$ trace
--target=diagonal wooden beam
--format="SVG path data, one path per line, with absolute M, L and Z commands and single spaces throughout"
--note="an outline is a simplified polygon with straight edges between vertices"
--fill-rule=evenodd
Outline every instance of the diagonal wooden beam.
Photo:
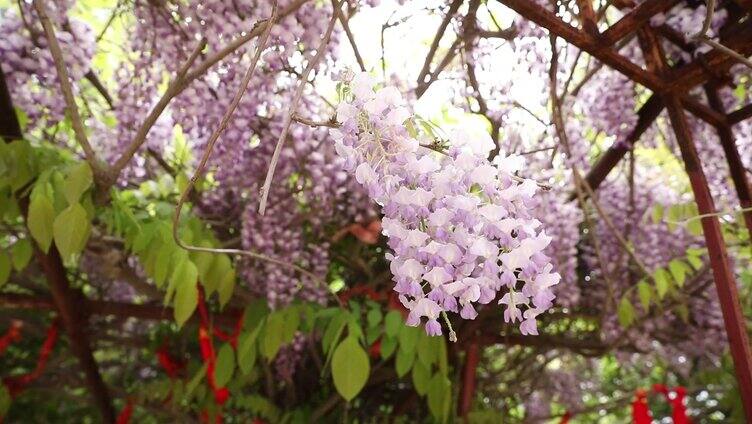
M 710 78 L 708 68 L 717 73 L 725 73 L 732 65 L 736 64 L 735 60 L 728 55 L 717 50 L 712 50 L 701 55 L 691 63 L 668 71 L 666 80 L 670 82 L 665 89 L 679 93 L 704 83 Z M 721 40 L 725 46 L 734 50 L 746 57 L 752 55 L 752 20 L 749 19 L 739 23 L 728 30 L 727 37 Z
M 626 36 L 635 31 L 652 17 L 660 13 L 662 13 L 672 8 L 680 0 L 646 0 L 635 6 L 618 21 L 612 25 L 602 34 L 604 45 L 611 46 Z
M 595 12 L 592 5 L 592 0 L 577 0 L 577 5 L 579 10 L 578 15 L 582 28 L 590 35 L 594 37 L 599 37 L 600 33 L 597 26 L 597 21 Z
M 83 372 L 92 397 L 102 416 L 102 422 L 115 423 L 115 412 L 108 389 L 101 376 L 90 345 L 86 329 L 87 323 L 80 306 L 82 295 L 78 292 L 71 289 L 64 266 L 56 246 L 52 243 L 47 254 L 43 252 L 34 243 L 34 254 L 48 282 L 56 308 L 67 331 L 71 349 L 78 360 Z M 23 137 L 4 76 L 0 68 L 0 114 L 2 123 L 3 137 L 7 142 Z M 25 220 L 28 212 L 29 201 L 28 197 L 19 198 L 20 209 Z
M 588 173 L 585 178 L 589 186 L 595 191 L 614 168 L 630 150 L 629 146 L 635 143 L 657 118 L 663 109 L 663 103 L 659 95 L 653 94 L 638 111 L 638 120 L 634 128 L 625 141 L 625 143 L 614 144 L 600 157 L 596 163 Z M 569 198 L 574 199 L 574 193 Z
M 561 20 L 556 14 L 529 0 L 497 0 L 501 3 L 514 10 L 522 16 L 588 53 L 592 56 L 636 82 L 658 93 L 673 91 L 682 96 L 690 89 L 707 81 L 709 77 L 707 67 L 723 70 L 734 64 L 734 59 L 724 53 L 713 50 L 701 56 L 701 58 L 690 64 L 668 71 L 665 79 L 638 66 L 611 48 L 604 48 L 601 41 Z M 737 23 L 729 32 L 728 38 L 723 40 L 724 44 L 744 55 L 752 54 L 752 19 Z M 693 108 L 692 113 L 701 113 L 704 118 L 714 119 L 702 110 L 691 105 L 692 100 L 685 98 L 681 99 Z
M 733 131 L 730 125 L 716 127 L 717 132 L 726 157 L 733 183 L 740 202 L 740 206 L 745 209 L 752 208 L 752 193 L 749 182 L 747 179 L 745 169 L 735 142 Z M 708 83 L 705 87 L 706 94 L 708 101 L 712 108 L 721 113 L 724 113 L 724 106 L 717 92 L 717 88 Z M 752 241 L 752 210 L 748 210 L 743 213 L 744 221 Z
M 682 78 L 682 84 L 674 82 L 669 84 L 656 74 L 643 69 L 632 62 L 610 47 L 605 48 L 601 41 L 561 20 L 557 15 L 529 0 L 497 0 L 501 3 L 514 10 L 522 16 L 588 53 L 592 56 L 631 79 L 633 81 L 646 87 L 654 92 L 659 93 L 672 89 L 680 90 L 681 100 L 689 111 L 709 123 L 716 125 L 725 124 L 725 116 L 716 112 L 695 100 L 685 95 L 688 88 L 686 84 L 693 83 L 700 84 L 707 80 L 708 76 L 704 68 L 700 68 L 699 78 L 695 76 L 694 68 L 686 69 L 680 68 L 672 78 Z M 718 58 L 710 58 L 719 63 L 730 63 L 732 59 L 724 55 Z
M 750 349 L 745 320 L 739 299 L 737 285 L 728 255 L 714 203 L 701 162 L 692 138 L 692 134 L 678 94 L 666 92 L 663 97 L 676 138 L 700 215 L 705 215 L 701 220 L 703 231 L 725 327 L 734 364 L 736 377 L 746 416 L 748 422 L 752 422 L 752 353 Z M 670 72 L 665 55 L 657 38 L 651 29 L 645 28 L 640 35 L 646 61 L 652 61 L 651 65 L 657 68 L 665 76 Z
M 540 6 L 535 2 L 528 0 L 497 0 L 501 3 L 514 10 L 525 18 L 547 29 L 552 33 L 583 50 L 602 62 L 620 72 L 632 80 L 654 91 L 659 91 L 664 84 L 657 76 L 646 71 L 610 48 L 604 48 L 600 42 L 586 33 L 561 20 L 556 14 Z
M 727 121 L 728 119 L 729 124 L 734 125 L 742 121 L 752 117 L 752 103 L 742 107 L 739 109 L 728 114 Z
M 727 126 L 728 124 L 727 116 L 700 102 L 688 96 L 679 98 L 686 110 L 714 127 L 723 126 Z

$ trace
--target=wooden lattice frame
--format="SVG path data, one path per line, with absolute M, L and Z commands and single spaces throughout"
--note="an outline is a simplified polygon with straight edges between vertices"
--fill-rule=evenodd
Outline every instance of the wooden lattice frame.
M 734 141 L 733 125 L 752 116 L 752 103 L 730 113 L 725 112 L 717 94 L 719 82 L 735 62 L 731 56 L 716 50 L 701 55 L 688 64 L 670 67 L 659 42 L 662 37 L 684 49 L 689 49 L 683 37 L 665 25 L 654 28 L 649 25 L 650 18 L 673 7 L 679 0 L 646 0 L 635 6 L 631 0 L 620 0 L 612 2 L 617 7 L 633 7 L 620 20 L 601 33 L 597 28 L 591 0 L 578 0 L 580 28 L 576 28 L 558 17 L 555 13 L 529 0 L 498 0 L 524 17 L 551 32 L 653 92 L 649 99 L 638 112 L 638 121 L 627 141 L 635 143 L 665 107 L 668 112 L 700 214 L 711 215 L 702 219 L 702 227 L 710 258 L 715 284 L 722 310 L 726 330 L 747 421 L 752 423 L 752 356 L 734 274 L 731 268 L 718 217 L 713 215 L 716 211 L 686 117 L 685 110 L 715 127 L 719 136 L 741 206 L 746 209 L 752 206 L 752 196 L 739 153 Z M 720 33 L 722 43 L 745 57 L 752 55 L 752 19 L 743 19 L 752 9 L 752 0 L 735 0 L 727 23 Z M 586 177 L 592 187 L 596 189 L 629 150 L 627 146 L 615 145 L 604 154 Z M 614 47 L 618 41 L 633 33 L 637 34 L 647 66 L 643 69 L 619 53 Z M 687 95 L 689 90 L 703 84 L 708 100 L 707 105 Z M 746 211 L 742 216 L 752 239 L 752 211 Z

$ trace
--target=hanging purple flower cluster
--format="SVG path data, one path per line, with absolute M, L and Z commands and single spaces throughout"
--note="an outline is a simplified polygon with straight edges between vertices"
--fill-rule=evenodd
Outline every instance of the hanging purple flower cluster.
M 27 114 L 29 129 L 40 127 L 52 127 L 65 118 L 65 105 L 58 89 L 58 81 L 53 59 L 48 47 L 48 43 L 36 12 L 31 4 L 22 2 L 18 13 L 9 9 L 0 13 L 0 34 L 3 40 L 0 44 L 0 63 L 16 107 Z M 78 83 L 89 71 L 92 58 L 96 50 L 95 37 L 90 27 L 82 21 L 68 18 L 67 11 L 74 3 L 61 1 L 50 3 L 49 8 L 50 18 L 58 28 L 56 33 L 70 77 L 73 89 L 78 92 Z
M 518 179 L 514 174 L 524 163 L 520 157 L 497 157 L 492 164 L 486 157 L 494 147 L 489 135 L 472 135 L 461 130 L 453 131 L 445 142 L 430 134 L 417 134 L 415 120 L 404 105 L 400 94 L 393 86 L 374 90 L 374 82 L 366 73 L 344 76 L 346 100 L 339 105 L 336 116 L 342 127 L 331 131 L 338 152 L 346 161 L 346 166 L 368 190 L 371 197 L 382 207 L 384 232 L 393 253 L 387 255 L 400 300 L 410 311 L 407 324 L 417 326 L 426 318 L 425 329 L 430 336 L 443 334 L 438 317 L 448 311 L 457 312 L 465 319 L 474 319 L 477 315 L 474 304 L 487 304 L 498 298 L 498 303 L 505 305 L 504 317 L 507 322 L 519 322 L 522 334 L 537 334 L 536 317 L 552 306 L 554 297 L 551 287 L 559 282 L 560 276 L 552 271 L 550 259 L 541 252 L 552 240 L 540 229 L 541 223 L 532 216 L 537 185 L 534 181 Z

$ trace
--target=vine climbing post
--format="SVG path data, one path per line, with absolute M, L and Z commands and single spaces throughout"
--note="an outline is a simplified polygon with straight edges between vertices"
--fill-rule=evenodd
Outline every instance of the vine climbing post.
M 717 216 L 705 216 L 701 221 L 723 317 L 732 357 L 734 361 L 736 375 L 747 419 L 752 421 L 752 356 L 734 274 L 731 268 L 725 244 Z M 701 215 L 715 214 L 715 207 L 692 137 L 681 103 L 675 95 L 668 95 L 664 97 L 672 125 L 680 148 L 685 167 L 698 208 Z

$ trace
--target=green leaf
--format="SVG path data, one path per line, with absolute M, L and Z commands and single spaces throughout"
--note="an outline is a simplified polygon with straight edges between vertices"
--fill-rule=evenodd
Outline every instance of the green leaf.
M 698 270 L 702 267 L 704 263 L 701 257 L 704 252 L 704 249 L 687 249 L 687 260 L 692 267 L 696 270 Z
M 652 220 L 654 224 L 655 224 L 659 223 L 662 219 L 663 218 L 664 210 L 663 205 L 659 204 L 657 204 L 653 207 L 652 212 Z
M 625 295 L 621 300 L 617 311 L 619 323 L 624 327 L 629 327 L 633 323 L 634 319 L 634 308 L 628 298 Z
M 256 342 L 260 327 L 256 327 L 252 332 L 245 333 L 241 335 L 238 342 L 237 359 L 237 364 L 239 368 L 244 375 L 247 375 L 254 367 L 257 355 L 257 346 Z
M 200 278 L 208 295 L 211 295 L 209 284 L 206 282 L 209 280 L 208 275 L 210 269 L 216 255 L 208 252 L 191 252 L 191 258 L 198 270 Z M 211 244 L 207 242 L 201 242 L 197 244 L 200 247 L 211 247 Z
M 174 282 L 175 291 L 174 310 L 174 316 L 178 326 L 182 326 L 191 316 L 196 308 L 198 303 L 197 269 L 193 263 L 187 259 L 182 261 L 171 277 L 171 286 Z
M 266 323 L 264 335 L 261 346 L 261 352 L 264 357 L 270 360 L 274 358 L 279 350 L 283 342 L 285 322 L 285 315 L 283 311 L 278 310 L 271 313 L 268 318 Z
M 395 369 L 397 374 L 400 378 L 404 376 L 412 367 L 416 356 L 414 351 L 410 351 L 399 348 L 397 352 L 395 363 Z
M 438 347 L 439 347 L 437 355 L 438 359 L 438 363 L 439 371 L 444 375 L 448 375 L 448 367 L 447 348 L 445 339 L 441 338 L 437 338 L 438 342 Z
M 28 212 L 27 225 L 32 236 L 36 241 L 38 245 L 43 252 L 47 253 L 53 238 L 53 224 L 55 217 L 54 209 L 51 198 L 41 193 L 40 195 L 32 196 Z
M 173 250 L 171 244 L 163 244 L 159 249 L 154 267 L 154 271 L 153 275 L 155 284 L 158 288 L 161 288 L 169 275 L 171 260 L 173 256 Z
M 417 328 L 404 325 L 401 328 L 398 336 L 401 350 L 414 351 L 420 331 Z
M 283 334 L 285 343 L 288 343 L 292 341 L 301 324 L 301 308 L 298 306 L 288 306 L 285 310 L 285 317 L 283 330 Z
M 374 327 L 378 325 L 381 321 L 383 316 L 380 310 L 375 308 L 369 311 L 367 315 L 367 320 L 369 327 Z
M 334 352 L 332 363 L 332 374 L 334 385 L 339 393 L 345 400 L 350 401 L 360 392 L 367 382 L 370 371 L 370 365 L 367 354 L 355 337 L 348 337 L 338 345 Z
M 12 399 L 5 385 L 0 385 L 0 419 L 6 416 L 11 404 Z
M 385 320 L 385 332 L 388 336 L 393 337 L 397 336 L 401 327 L 403 322 L 402 316 L 397 310 L 392 310 L 386 314 Z
M 203 283 L 207 290 L 207 296 L 211 295 L 214 290 L 218 290 L 222 281 L 227 275 L 227 273 L 233 271 L 232 264 L 228 256 L 226 255 L 223 254 L 219 255 L 213 255 L 215 256 L 206 274 L 205 280 Z M 232 286 L 234 289 L 234 280 Z M 234 279 L 234 271 L 232 275 Z M 229 289 L 225 286 L 225 290 Z M 228 292 L 223 295 L 226 296 Z M 228 293 L 231 295 L 231 291 Z
M 19 271 L 23 270 L 26 266 L 31 258 L 32 254 L 32 247 L 31 242 L 27 239 L 19 239 L 11 248 L 11 256 L 14 268 Z
M 640 281 L 637 285 L 638 293 L 641 304 L 644 310 L 648 312 L 652 295 L 652 289 L 650 285 L 644 281 Z
M 451 384 L 447 377 L 437 372 L 430 381 L 427 396 L 429 409 L 434 417 L 441 422 L 445 422 L 449 412 L 451 396 Z
M 322 346 L 324 353 L 329 353 L 334 345 L 339 339 L 349 317 L 349 313 L 346 311 L 338 311 L 337 315 L 333 317 L 327 326 L 322 339 Z
M 663 299 L 668 291 L 670 284 L 669 275 L 665 269 L 660 268 L 654 272 L 653 276 L 656 285 L 656 289 L 659 299 Z
M 356 317 L 360 315 L 351 314 L 347 324 L 348 331 L 348 335 L 357 337 L 361 342 L 365 342 L 365 336 L 358 319 Z
M 700 219 L 693 219 L 688 222 L 686 227 L 688 232 L 693 235 L 696 236 L 700 236 L 704 233 L 703 232 L 702 224 Z
M 190 400 L 190 398 L 197 387 L 202 380 L 206 372 L 206 364 L 204 364 L 194 375 L 189 382 L 186 387 L 184 395 L 184 400 Z
M 235 366 L 235 354 L 231 345 L 229 344 L 224 344 L 220 349 L 216 358 L 216 365 L 214 379 L 215 377 L 215 383 L 217 387 L 225 387 L 232 377 Z
M 416 391 L 420 396 L 425 395 L 428 389 L 428 385 L 431 378 L 430 369 L 419 361 L 415 362 L 412 368 L 412 377 L 413 385 Z
M 680 288 L 683 286 L 686 280 L 687 265 L 683 262 L 677 259 L 674 259 L 669 264 L 669 270 L 674 280 Z
M 4 251 L 0 251 L 0 288 L 9 280 L 10 273 L 12 266 L 12 262 L 8 254 Z
M 428 336 L 423 332 L 421 332 L 421 336 L 419 339 L 417 346 L 417 353 L 419 361 L 423 363 L 426 367 L 430 367 L 437 359 L 438 347 L 436 342 L 441 338 Z
M 252 301 L 245 309 L 243 327 L 247 329 L 254 329 L 259 327 L 269 313 L 269 308 L 265 299 L 257 299 Z
M 224 307 L 231 298 L 234 291 L 236 277 L 234 269 L 230 268 L 225 274 L 219 281 L 217 289 L 219 298 L 220 307 Z
M 68 261 L 83 250 L 89 237 L 90 229 L 90 224 L 85 210 L 79 203 L 74 203 L 61 212 L 55 219 L 53 225 L 53 234 L 55 243 L 64 261 Z
M 66 177 L 64 186 L 63 187 L 63 192 L 68 203 L 70 205 L 77 203 L 82 195 L 91 185 L 93 181 L 91 168 L 89 166 L 87 162 L 81 162 L 71 168 Z
M 381 347 L 380 352 L 382 359 L 387 360 L 394 353 L 397 346 L 397 339 L 392 337 L 383 337 L 381 340 Z

